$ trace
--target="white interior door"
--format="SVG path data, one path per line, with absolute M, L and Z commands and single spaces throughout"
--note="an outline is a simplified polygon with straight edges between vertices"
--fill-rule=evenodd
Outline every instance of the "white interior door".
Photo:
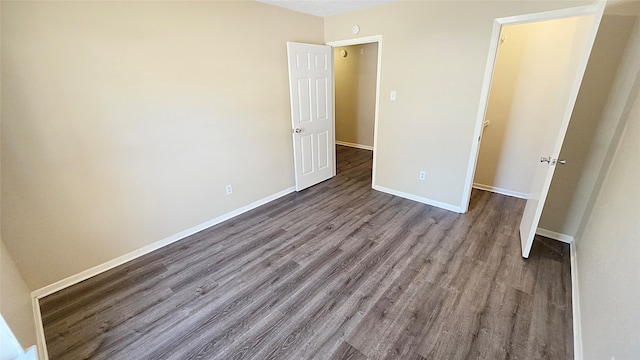
M 567 67 L 565 86 L 555 89 L 557 93 L 554 109 L 545 140 L 541 147 L 540 159 L 535 159 L 537 165 L 533 179 L 529 197 L 527 201 L 520 225 L 520 234 L 523 257 L 528 258 L 530 253 L 533 242 L 541 215 L 561 149 L 569 122 L 591 50 L 600 22 L 604 8 L 604 1 L 593 8 L 591 12 L 579 17 L 569 63 Z
M 332 48 L 328 46 L 288 42 L 287 44 L 293 141 L 295 170 L 296 190 L 299 191 L 335 176 L 336 172 L 335 157 L 334 115 L 333 56 Z

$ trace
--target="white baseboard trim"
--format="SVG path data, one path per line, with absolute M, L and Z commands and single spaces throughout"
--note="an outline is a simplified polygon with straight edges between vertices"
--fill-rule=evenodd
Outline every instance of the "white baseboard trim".
M 42 320 L 40 308 L 39 303 L 39 298 L 35 297 L 32 292 L 32 302 L 33 312 L 35 323 L 37 354 L 37 359 L 42 360 L 48 360 L 48 355 Z
M 580 308 L 578 272 L 578 267 L 576 253 L 576 245 L 574 237 L 572 236 L 556 232 L 541 228 L 537 228 L 536 234 L 562 242 L 569 244 L 570 248 L 571 281 L 572 291 L 572 310 L 573 330 L 574 360 L 582 360 L 582 336 L 581 331 Z
M 458 213 L 462 213 L 463 209 L 458 206 L 456 206 L 449 204 L 410 194 L 380 186 L 374 184 L 373 189 L 375 190 L 387 193 L 396 196 L 404 198 L 422 203 L 440 208 Z
M 525 193 L 513 191 L 501 188 L 486 185 L 482 184 L 475 183 L 474 182 L 472 187 L 481 190 L 483 190 L 504 195 L 523 199 L 528 199 L 529 195 Z
M 101 273 L 151 252 L 215 225 L 272 201 L 295 191 L 295 187 L 291 187 L 282 191 L 254 202 L 235 210 L 198 225 L 129 253 L 64 279 L 57 282 L 34 291 L 31 297 L 41 298 Z
M 538 227 L 536 230 L 536 234 L 565 243 L 572 244 L 574 241 L 574 237 L 569 235 L 564 234 L 552 231 Z
M 536 234 L 562 242 L 569 244 L 570 248 L 571 281 L 572 291 L 572 309 L 573 331 L 574 357 L 575 360 L 582 360 L 582 336 L 581 331 L 580 308 L 578 272 L 578 267 L 576 253 L 576 245 L 574 237 L 572 236 L 556 232 L 541 228 L 537 228 Z
M 349 147 L 367 150 L 373 151 L 373 146 L 358 144 L 347 142 L 339 141 L 335 141 L 336 145 L 340 145 Z
M 36 331 L 38 346 L 39 360 L 48 360 L 46 345 L 39 304 L 39 299 L 70 286 L 85 280 L 106 271 L 180 240 L 205 229 L 223 222 L 227 220 L 291 193 L 295 191 L 295 187 L 291 187 L 284 190 L 254 202 L 235 210 L 198 225 L 129 253 L 89 269 L 82 272 L 36 290 L 31 293 L 34 316 L 36 324 Z
M 575 360 L 583 360 L 582 347 L 581 320 L 580 315 L 579 285 L 578 278 L 578 268 L 576 252 L 576 245 L 573 241 L 570 245 L 571 280 L 572 284 L 572 309 L 573 331 L 574 357 Z

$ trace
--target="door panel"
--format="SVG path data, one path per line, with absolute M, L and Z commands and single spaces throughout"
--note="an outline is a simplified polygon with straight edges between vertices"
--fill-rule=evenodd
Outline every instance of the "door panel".
M 317 111 L 316 116 L 318 120 L 328 120 L 329 116 L 329 108 L 328 110 L 329 103 L 329 99 L 331 95 L 329 92 L 328 83 L 328 79 L 324 78 L 325 79 L 316 79 L 316 97 Z
M 317 142 L 318 144 L 318 164 L 317 169 L 324 169 L 329 167 L 330 149 L 330 142 L 328 132 L 324 131 L 326 132 L 319 133 Z
M 314 168 L 313 159 L 313 135 L 306 135 L 304 136 L 300 136 L 301 149 L 302 155 L 301 153 L 302 163 L 301 161 L 302 169 L 302 175 L 307 175 L 313 172 Z
M 289 65 L 289 75 L 293 137 L 296 189 L 298 191 L 328 179 L 335 175 L 335 146 L 334 123 L 332 48 L 328 46 L 288 42 L 287 46 Z
M 555 106 L 556 110 L 550 120 L 545 140 L 541 147 L 540 158 L 546 158 L 550 161 L 543 162 L 538 159 L 533 159 L 529 161 L 536 161 L 536 169 L 532 181 L 530 196 L 527 200 L 519 229 L 523 257 L 528 258 L 549 189 L 566 132 L 591 50 L 604 8 L 604 2 L 593 7 L 593 13 L 578 17 L 573 45 L 566 72 L 567 76 L 563 86 L 548 91 L 557 91 Z
M 298 100 L 299 116 L 299 120 L 300 124 L 312 121 L 311 120 L 311 103 L 309 100 L 311 97 L 311 85 L 309 79 L 298 79 Z

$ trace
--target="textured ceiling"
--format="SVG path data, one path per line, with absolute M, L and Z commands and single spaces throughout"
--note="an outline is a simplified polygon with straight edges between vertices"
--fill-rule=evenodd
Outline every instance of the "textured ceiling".
M 325 17 L 362 9 L 400 0 L 256 0 L 260 2 L 285 8 L 295 11 L 313 15 L 321 17 Z M 612 15 L 627 15 L 640 16 L 640 0 L 608 0 L 606 13 Z
M 260 2 L 285 8 L 296 11 L 321 17 L 325 17 L 362 9 L 371 7 L 395 1 L 398 0 L 373 0 L 363 1 L 341 0 L 256 0 Z

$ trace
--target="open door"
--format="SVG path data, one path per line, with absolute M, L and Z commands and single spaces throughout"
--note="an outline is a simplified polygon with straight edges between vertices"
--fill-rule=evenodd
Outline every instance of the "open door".
M 293 143 L 295 171 L 296 192 L 335 176 L 336 172 L 335 153 L 333 75 L 333 52 L 330 46 L 308 44 L 289 42 L 287 44 Z
M 552 116 L 545 140 L 541 147 L 540 159 L 535 159 L 537 165 L 521 222 L 519 227 L 522 250 L 522 256 L 528 259 L 538 225 L 555 170 L 555 166 L 565 161 L 558 159 L 584 73 L 602 15 L 605 3 L 603 1 L 592 7 L 579 16 L 575 36 L 574 45 L 571 51 L 571 60 L 567 68 L 566 86 L 559 90 L 555 103 L 554 115 Z

